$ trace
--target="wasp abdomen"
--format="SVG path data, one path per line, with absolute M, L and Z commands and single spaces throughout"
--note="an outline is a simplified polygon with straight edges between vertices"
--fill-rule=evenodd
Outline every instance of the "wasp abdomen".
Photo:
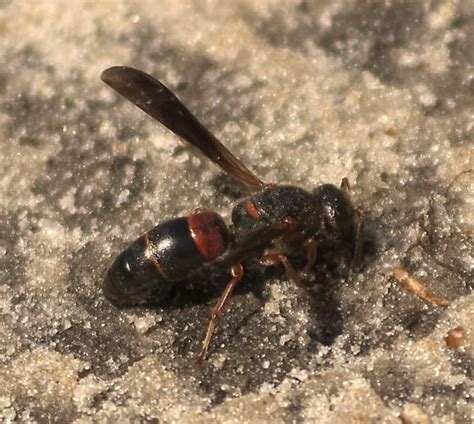
M 152 295 L 156 300 L 167 295 L 172 286 L 172 282 L 182 281 L 192 273 L 220 255 L 227 249 L 229 238 L 227 227 L 220 216 L 213 212 L 205 211 L 188 216 L 173 219 L 156 226 L 144 235 L 136 240 L 118 256 L 107 272 L 104 284 L 104 292 L 109 299 L 117 304 L 134 304 L 146 302 Z
M 145 235 L 153 261 L 164 278 L 169 281 L 180 281 L 187 277 L 190 273 L 219 256 L 226 250 L 229 238 L 227 229 L 221 217 L 213 212 L 205 211 L 185 217 L 171 220 L 155 227 Z

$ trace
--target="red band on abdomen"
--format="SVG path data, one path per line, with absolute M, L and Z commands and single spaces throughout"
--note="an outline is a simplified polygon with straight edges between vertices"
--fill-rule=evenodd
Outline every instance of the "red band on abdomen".
M 188 223 L 191 234 L 199 251 L 204 258 L 208 262 L 220 256 L 224 252 L 226 248 L 223 231 L 223 223 L 219 215 L 213 212 L 207 211 L 191 215 L 188 218 Z

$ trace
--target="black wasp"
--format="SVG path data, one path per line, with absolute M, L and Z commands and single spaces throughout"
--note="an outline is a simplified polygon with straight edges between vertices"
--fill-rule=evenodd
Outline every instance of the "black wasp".
M 100 78 L 120 94 L 157 120 L 185 141 L 195 146 L 205 155 L 230 175 L 248 187 L 252 193 L 250 197 L 239 202 L 232 210 L 232 225 L 230 229 L 216 212 L 202 210 L 185 217 L 172 219 L 156 226 L 135 241 L 117 257 L 107 272 L 103 286 L 105 295 L 114 303 L 121 306 L 143 303 L 150 299 L 164 298 L 175 283 L 185 280 L 193 273 L 208 264 L 229 269 L 232 277 L 211 313 L 211 317 L 199 356 L 204 359 L 217 320 L 244 272 L 242 263 L 249 259 L 258 258 L 265 265 L 281 263 L 292 281 L 303 287 L 307 276 L 315 264 L 318 248 L 329 240 L 352 246 L 353 264 L 358 264 L 361 254 L 361 234 L 363 221 L 360 213 L 351 203 L 347 178 L 343 180 L 340 189 L 330 184 L 321 185 L 311 192 L 292 186 L 266 184 L 245 167 L 162 83 L 142 71 L 124 66 L 116 66 L 105 70 Z M 303 271 L 297 271 L 288 260 L 287 255 L 300 252 L 306 254 L 307 261 Z M 278 249 L 276 253 L 266 254 L 268 248 Z

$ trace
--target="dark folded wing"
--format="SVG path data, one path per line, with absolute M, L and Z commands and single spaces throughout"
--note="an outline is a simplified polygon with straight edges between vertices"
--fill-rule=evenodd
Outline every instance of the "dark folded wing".
M 265 250 L 270 247 L 273 241 L 283 236 L 288 229 L 288 225 L 283 224 L 268 224 L 268 226 L 250 231 L 240 237 L 238 243 L 230 248 L 222 255 L 213 262 L 212 265 L 223 268 L 228 268 L 236 264 L 253 259 L 259 259 Z
M 120 94 L 136 105 L 184 140 L 195 146 L 209 158 L 226 172 L 253 190 L 259 189 L 265 184 L 250 171 L 209 131 L 201 124 L 198 120 L 181 102 L 172 92 L 159 81 L 139 70 L 123 66 L 116 66 L 105 70 L 101 75 L 101 79 Z

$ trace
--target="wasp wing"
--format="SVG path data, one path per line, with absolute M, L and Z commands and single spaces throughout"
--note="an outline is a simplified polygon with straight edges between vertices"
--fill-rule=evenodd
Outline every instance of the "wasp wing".
M 236 264 L 259 257 L 261 257 L 265 250 L 272 246 L 272 242 L 283 236 L 288 230 L 288 226 L 284 224 L 268 224 L 267 226 L 249 231 L 240 237 L 237 243 L 232 246 L 222 255 L 214 261 L 213 260 L 212 265 L 222 268 L 228 268 Z
M 157 80 L 142 71 L 127 66 L 114 66 L 102 72 L 101 79 L 120 94 L 186 141 L 195 146 L 210 159 L 233 177 L 253 190 L 257 190 L 264 186 L 263 182 L 250 171 L 208 130 L 198 120 L 167 87 Z

